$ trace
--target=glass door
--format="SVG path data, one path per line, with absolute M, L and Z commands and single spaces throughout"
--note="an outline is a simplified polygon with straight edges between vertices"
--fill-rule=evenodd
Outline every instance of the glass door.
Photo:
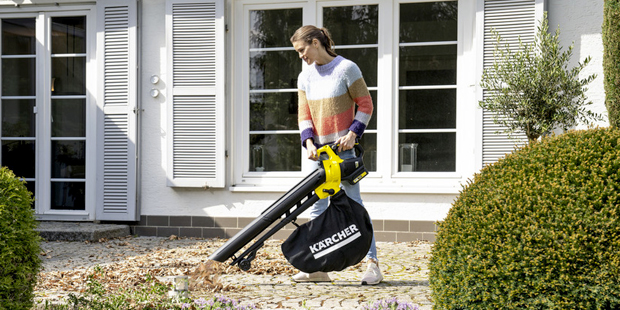
M 35 194 L 35 209 L 38 216 L 43 218 L 50 217 L 61 220 L 89 219 L 92 213 L 91 206 L 87 206 L 87 147 L 94 147 L 87 140 L 87 112 L 88 102 L 86 78 L 87 74 L 87 16 L 62 16 L 58 12 L 49 14 L 41 13 L 31 18 L 1 18 L 2 52 L 0 109 L 1 113 L 0 139 L 2 143 L 0 165 L 6 166 L 27 182 L 28 189 Z
M 51 116 L 50 120 L 51 134 L 50 139 L 51 143 L 50 160 L 51 164 L 50 209 L 55 210 L 85 210 L 86 154 L 86 22 L 86 16 L 51 17 Z
M 0 26 L 2 31 L 1 76 L 1 85 L 0 110 L 2 122 L 0 128 L 0 137 L 2 148 L 0 159 L 0 166 L 6 166 L 14 172 L 17 176 L 26 180 L 28 190 L 34 193 L 36 186 L 36 102 L 36 39 L 35 18 L 16 18 L 14 19 L 2 19 Z

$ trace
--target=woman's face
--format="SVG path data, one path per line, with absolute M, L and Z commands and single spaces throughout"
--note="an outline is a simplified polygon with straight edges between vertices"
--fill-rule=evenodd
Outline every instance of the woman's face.
M 293 43 L 293 47 L 299 53 L 299 58 L 305 61 L 309 65 L 316 61 L 319 54 L 319 51 L 315 44 L 308 43 L 302 40 L 298 40 Z

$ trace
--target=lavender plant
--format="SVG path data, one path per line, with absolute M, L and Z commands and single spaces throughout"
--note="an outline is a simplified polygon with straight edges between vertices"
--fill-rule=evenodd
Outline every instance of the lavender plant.
M 406 302 L 399 301 L 395 298 L 384 299 L 376 301 L 371 305 L 365 305 L 361 308 L 364 310 L 420 310 L 418 305 Z
M 244 306 L 240 305 L 238 301 L 224 296 L 216 296 L 212 298 L 214 299 L 206 300 L 203 298 L 196 299 L 190 303 L 182 303 L 180 310 L 197 310 L 199 309 L 210 310 L 220 309 L 225 310 L 243 310 L 256 309 L 255 305 L 250 305 Z

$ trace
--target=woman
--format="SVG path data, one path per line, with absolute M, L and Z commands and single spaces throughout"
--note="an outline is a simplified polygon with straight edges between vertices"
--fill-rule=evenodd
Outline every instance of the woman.
M 309 65 L 300 74 L 298 79 L 299 109 L 298 119 L 302 143 L 307 151 L 307 157 L 311 160 L 318 161 L 317 149 L 326 144 L 337 144 L 339 155 L 343 159 L 355 157 L 353 149 L 357 139 L 363 134 L 373 112 L 373 103 L 360 69 L 355 63 L 336 54 L 333 49 L 334 44 L 327 29 L 308 25 L 298 29 L 290 39 L 300 58 Z M 368 267 L 361 281 L 363 285 L 372 285 L 380 283 L 383 278 L 378 265 L 374 235 L 371 246 L 367 255 Z M 331 281 L 327 273 L 319 272 L 309 274 L 300 272 L 292 278 L 298 282 L 312 282 Z M 351 185 L 344 181 L 341 185 L 349 197 L 363 205 L 358 184 Z M 309 209 L 311 218 L 318 217 L 328 206 L 328 198 L 320 200 Z M 355 108 L 356 103 L 358 108 L 356 113 Z

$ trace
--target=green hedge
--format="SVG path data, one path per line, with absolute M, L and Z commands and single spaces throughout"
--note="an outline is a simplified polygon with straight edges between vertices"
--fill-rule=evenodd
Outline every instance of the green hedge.
M 455 201 L 445 220 L 440 224 L 430 263 L 430 282 L 435 309 L 620 309 L 620 130 L 611 128 L 582 131 L 574 131 L 527 146 L 484 168 L 469 181 Z
M 604 78 L 604 86 L 606 94 L 606 107 L 607 107 L 610 125 L 620 129 L 620 0 L 604 0 L 604 20 L 602 28 L 602 34 L 604 50 L 603 62 Z
M 37 280 L 37 275 L 40 269 L 40 236 L 35 230 L 37 223 L 34 216 L 31 193 L 27 190 L 23 182 L 17 179 L 13 172 L 3 166 L 0 170 L 0 309 L 10 309 L 14 310 L 25 309 L 31 309 L 33 305 L 33 289 Z

